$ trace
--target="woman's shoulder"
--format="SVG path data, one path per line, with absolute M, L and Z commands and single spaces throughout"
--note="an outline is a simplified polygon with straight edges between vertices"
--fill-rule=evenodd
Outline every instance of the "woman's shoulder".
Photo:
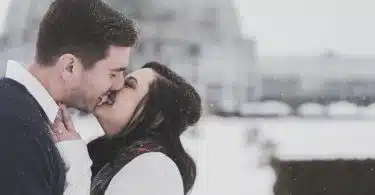
M 183 184 L 181 175 L 177 166 L 169 157 L 161 152 L 149 152 L 140 155 L 135 158 L 131 161 L 118 172 L 113 178 L 107 190 L 113 191 L 117 191 L 123 189 L 130 190 L 129 194 L 130 193 L 142 194 L 148 192 L 152 191 L 152 194 L 183 194 Z
M 160 166 L 167 168 L 173 169 L 174 168 L 178 170 L 177 166 L 172 159 L 168 157 L 168 156 L 161 152 L 148 152 L 138 156 L 131 161 L 130 161 L 128 165 L 133 164 L 138 164 L 142 165 L 143 164 L 147 166 L 159 167 L 160 170 Z
M 164 176 L 177 177 L 181 178 L 181 175 L 177 166 L 168 156 L 161 152 L 147 152 L 149 153 L 145 153 L 138 156 L 132 160 L 118 172 L 115 177 L 118 175 L 122 175 L 121 172 L 126 173 L 131 173 L 131 172 L 135 173 L 140 174 L 140 172 L 146 173 L 149 176 L 153 173 L 157 174 L 160 173 L 164 175 Z

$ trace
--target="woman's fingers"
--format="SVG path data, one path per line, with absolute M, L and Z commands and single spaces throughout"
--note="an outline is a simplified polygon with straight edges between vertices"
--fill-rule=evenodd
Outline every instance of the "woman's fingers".
M 67 105 L 61 104 L 60 103 L 60 108 L 62 116 L 62 120 L 65 126 L 68 131 L 72 131 L 74 132 L 76 131 L 70 114 L 66 106 Z
M 66 130 L 65 126 L 63 122 L 62 115 L 61 111 L 59 110 L 55 119 L 54 123 L 53 123 L 49 126 L 51 127 L 50 132 L 53 142 L 56 143 L 60 141 L 59 136 L 60 135 L 67 131 Z
M 59 142 L 59 139 L 58 134 L 51 130 L 50 132 L 51 136 L 52 139 L 54 143 L 55 143 Z
M 59 134 L 63 133 L 64 129 L 65 131 L 65 126 L 63 122 L 62 114 L 63 113 L 59 110 L 56 117 L 54 122 L 51 126 L 53 132 Z
M 68 140 L 77 140 L 82 138 L 79 135 L 75 130 L 72 119 L 66 106 L 64 105 L 59 105 L 60 108 L 53 124 L 51 124 L 51 135 L 52 139 L 55 143 Z

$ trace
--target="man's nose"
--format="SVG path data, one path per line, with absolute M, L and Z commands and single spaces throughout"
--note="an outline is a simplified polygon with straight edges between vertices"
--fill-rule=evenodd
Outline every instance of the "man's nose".
M 113 81 L 112 88 L 112 90 L 117 91 L 123 88 L 124 84 L 124 78 L 123 74 L 120 74 L 120 75 L 116 77 Z

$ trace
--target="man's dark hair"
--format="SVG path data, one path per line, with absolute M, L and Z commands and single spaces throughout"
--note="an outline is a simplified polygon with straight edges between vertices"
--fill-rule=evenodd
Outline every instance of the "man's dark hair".
M 129 19 L 126 15 L 119 12 L 112 8 L 101 0 L 55 0 L 49 7 L 40 24 L 39 29 L 36 46 L 36 59 L 37 63 L 45 65 L 52 65 L 59 56 L 65 53 L 70 53 L 78 57 L 82 62 L 86 69 L 92 68 L 93 64 L 106 57 L 107 50 L 111 45 L 116 46 L 131 47 L 135 45 L 138 39 L 138 30 L 133 20 Z

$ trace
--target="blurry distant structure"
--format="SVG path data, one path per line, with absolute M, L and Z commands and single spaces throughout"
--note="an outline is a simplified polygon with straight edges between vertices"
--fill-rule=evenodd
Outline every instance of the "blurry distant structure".
M 23 62 L 29 61 L 33 58 L 34 50 L 35 50 L 34 45 L 36 38 L 37 31 L 39 26 L 38 26 L 42 16 L 48 7 L 52 0 L 38 0 L 38 4 L 30 0 L 11 0 L 10 4 L 8 8 L 4 24 L 4 33 L 0 37 L 0 63 L 3 64 L 0 68 L 0 75 L 3 75 L 5 70 L 5 62 L 9 59 L 17 60 Z
M 327 105 L 333 102 L 342 101 L 346 101 L 354 103 L 361 106 L 366 106 L 375 101 L 375 58 L 366 57 L 341 56 L 329 51 L 321 56 L 289 56 L 267 57 L 260 57 L 259 62 L 260 72 L 261 76 L 262 100 L 279 100 L 287 103 L 295 109 L 302 104 L 307 102 L 311 103 L 315 102 L 320 104 Z
M 157 1 L 141 0 L 136 1 L 108 0 L 107 2 L 113 5 L 121 11 L 124 11 L 134 18 L 139 24 L 141 32 L 141 40 L 133 64 L 135 68 L 150 60 L 157 60 L 167 64 L 189 81 L 193 83 L 200 92 L 206 103 L 213 105 L 213 109 L 230 109 L 237 106 L 244 101 L 254 98 L 255 85 L 253 79 L 256 79 L 255 72 L 256 59 L 255 55 L 255 44 L 253 40 L 247 40 L 243 38 L 240 32 L 239 22 L 233 5 L 231 0 L 193 0 L 189 1 L 175 0 L 161 0 Z M 221 106 L 228 102 L 232 102 L 229 107 Z
M 196 86 L 206 103 L 213 104 L 213 108 L 221 108 L 224 102 L 231 102 L 231 106 L 237 106 L 245 101 L 256 99 L 255 92 L 256 66 L 255 41 L 244 39 L 240 32 L 239 22 L 231 0 L 192 0 L 188 1 L 176 0 L 161 0 L 157 1 L 145 0 L 104 0 L 121 12 L 125 12 L 138 22 L 141 33 L 141 39 L 132 62 L 132 68 L 138 68 L 147 61 L 156 60 L 167 64 L 173 69 Z M 52 0 L 39 0 L 37 4 L 29 0 L 12 0 L 8 13 L 5 32 L 1 39 L 0 45 L 3 51 L 0 55 L 4 63 L 8 58 L 25 61 L 31 59 L 34 50 L 33 45 L 39 21 Z

